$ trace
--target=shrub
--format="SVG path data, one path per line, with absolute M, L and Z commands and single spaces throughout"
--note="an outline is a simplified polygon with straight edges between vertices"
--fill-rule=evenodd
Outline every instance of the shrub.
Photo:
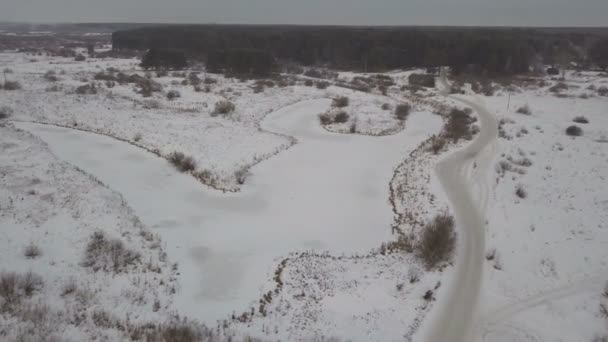
M 451 139 L 455 143 L 461 139 L 465 139 L 470 140 L 473 134 L 471 126 L 474 121 L 474 119 L 470 116 L 466 110 L 462 110 L 455 108 L 451 110 L 451 111 L 447 122 L 444 127 L 444 133 L 447 138 Z
M 56 72 L 54 70 L 50 70 L 46 72 L 43 77 L 44 79 L 50 82 L 56 82 L 60 79 L 56 76 Z
M 161 103 L 159 101 L 155 100 L 144 100 L 143 103 L 143 108 L 148 109 L 161 109 L 162 107 Z
M 45 89 L 46 92 L 58 92 L 62 90 L 62 89 L 63 88 L 56 84 L 50 86 Z
M 19 288 L 20 276 L 13 272 L 4 272 L 0 274 L 0 298 L 2 299 L 0 302 L 0 312 L 10 310 L 11 306 L 18 303 L 21 299 L 21 296 L 19 292 Z
M 309 69 L 304 72 L 304 75 L 308 77 L 317 78 L 323 78 L 323 73 L 320 71 L 316 69 Z
M 341 111 L 334 116 L 334 123 L 345 123 L 348 121 L 349 117 L 349 115 L 345 112 Z
M 527 115 L 531 115 L 532 113 L 530 107 L 526 104 L 523 106 L 519 107 L 516 111 L 516 113 Z
M 106 87 L 110 89 L 115 87 L 116 83 L 115 81 L 106 81 L 105 83 Z
M 125 247 L 123 242 L 118 239 L 107 239 L 102 231 L 98 231 L 93 233 L 86 247 L 84 259 L 82 266 L 91 268 L 95 271 L 102 270 L 108 272 L 120 273 L 126 271 L 128 267 L 140 262 L 140 254 Z
M 28 297 L 32 296 L 36 292 L 42 290 L 44 283 L 43 278 L 39 275 L 30 271 L 21 277 L 20 282 L 20 287 L 24 294 Z
M 554 75 L 552 76 L 558 75 L 560 74 L 560 70 L 558 68 L 554 67 L 548 67 L 546 71 L 548 75 Z
M 221 100 L 223 101 L 216 102 L 213 114 L 217 115 L 220 114 L 224 115 L 232 113 L 235 109 L 235 105 L 231 102 L 226 100 Z
M 116 79 L 116 78 L 113 73 L 109 72 L 106 74 L 105 72 L 101 71 L 94 75 L 94 79 L 100 81 L 115 81 Z
M 563 83 L 564 82 L 560 82 L 554 85 L 549 88 L 549 91 L 554 93 L 558 93 L 564 90 L 567 90 L 568 88 L 567 84 Z
M 134 77 L 132 76 L 134 80 L 134 81 L 139 89 L 138 92 L 144 97 L 151 97 L 153 92 L 159 92 L 162 90 L 162 86 L 160 84 L 153 81 L 149 79 L 141 77 Z
M 570 136 L 579 136 L 583 135 L 583 130 L 579 127 L 575 125 L 570 125 L 566 130 L 566 134 Z
M 259 83 L 256 83 L 253 88 L 252 87 L 254 93 L 262 93 L 264 90 L 265 89 L 263 84 Z
M 93 83 L 89 84 L 88 84 L 80 86 L 75 89 L 75 93 L 77 94 L 84 95 L 92 95 L 97 94 L 97 88 L 95 84 Z
M 4 272 L 0 274 L 0 313 L 13 310 L 21 301 L 25 297 L 31 297 L 36 292 L 42 290 L 44 283 L 42 277 L 30 271 L 25 274 L 18 274 L 14 272 Z
M 608 96 L 608 87 L 603 86 L 597 89 L 597 94 L 601 96 Z
M 243 166 L 236 170 L 234 174 L 236 179 L 237 183 L 241 185 L 244 184 L 245 181 L 248 175 L 248 171 L 246 167 Z
M 12 91 L 22 89 L 22 88 L 21 84 L 17 81 L 6 81 L 4 84 L 3 89 L 6 90 Z
M 421 74 L 411 74 L 408 78 L 409 84 L 411 85 L 415 85 L 430 88 L 434 88 L 435 86 L 435 78 L 433 75 Z
M 381 109 L 384 110 L 390 110 L 391 106 L 387 103 L 385 103 L 381 105 Z
M 61 292 L 61 296 L 63 297 L 76 292 L 77 288 L 77 286 L 75 278 L 71 277 L 73 278 L 68 279 L 68 280 L 63 286 Z
M 174 152 L 169 155 L 169 159 L 170 163 L 174 165 L 178 170 L 182 172 L 186 172 L 195 170 L 196 166 L 196 162 L 193 158 L 189 156 L 185 156 L 182 152 Z
M 527 193 L 523 187 L 524 186 L 520 184 L 518 185 L 517 185 L 515 193 L 519 198 L 523 199 L 527 197 Z
M 140 134 L 139 132 L 135 134 L 133 138 L 134 141 L 137 142 L 138 142 L 143 138 L 141 132 Z
M 312 87 L 314 83 L 313 82 L 312 80 L 308 79 L 307 78 L 304 82 L 305 86 L 307 86 Z
M 321 125 L 328 125 L 332 123 L 333 121 L 332 117 L 328 114 L 330 113 L 322 113 L 324 114 L 319 114 L 319 118 Z
M 584 124 L 588 124 L 589 122 L 587 118 L 583 116 L 578 116 L 573 119 L 573 122 Z
M 431 141 L 431 145 L 429 149 L 432 153 L 436 155 L 437 154 L 443 150 L 447 142 L 445 137 L 441 135 L 437 136 L 433 136 L 433 137 Z
M 181 97 L 181 94 L 176 90 L 170 90 L 166 95 L 168 100 L 172 100 Z
M 492 84 L 492 82 L 486 79 L 482 81 L 481 86 L 482 89 L 481 90 L 485 96 L 493 96 L 495 91 L 495 89 Z
M 167 70 L 165 69 L 160 69 L 156 71 L 156 76 L 159 78 L 163 77 L 167 77 L 169 74 Z
M 84 55 L 80 54 L 75 57 L 75 61 L 79 61 L 79 62 L 87 60 L 86 59 L 86 57 Z
M 36 245 L 32 243 L 25 247 L 24 252 L 24 256 L 29 259 L 33 259 L 36 258 L 42 254 L 42 253 L 39 247 Z
M 429 270 L 444 262 L 448 262 L 451 258 L 455 248 L 456 238 L 456 234 L 454 230 L 454 218 L 446 213 L 435 216 L 425 227 L 422 236 L 417 246 L 417 254 L 423 261 Z
M 0 119 L 4 119 L 10 117 L 13 113 L 13 109 L 7 106 L 1 106 L 0 109 Z
M 332 102 L 332 106 L 340 108 L 347 107 L 349 104 L 349 98 L 344 96 L 342 96 L 340 97 L 334 98 Z
M 407 103 L 401 103 L 403 104 L 398 104 L 395 108 L 395 113 L 394 111 L 395 116 L 397 119 L 402 121 L 406 120 L 410 113 L 411 107 L 411 105 Z
M 215 79 L 210 77 L 206 77 L 204 80 L 204 84 L 205 84 L 209 85 L 218 83 L 219 82 Z
M 322 90 L 327 88 L 329 86 L 329 82 L 323 81 L 318 81 L 320 82 L 316 82 L 316 86 L 317 88 Z

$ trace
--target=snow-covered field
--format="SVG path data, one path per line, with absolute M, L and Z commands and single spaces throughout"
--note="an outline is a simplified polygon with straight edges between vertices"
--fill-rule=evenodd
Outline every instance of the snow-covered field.
M 0 339 L 12 341 L 29 333 L 75 341 L 97 337 L 108 340 L 127 339 L 123 321 L 138 327 L 150 322 L 175 322 L 176 315 L 206 324 L 221 336 L 251 336 L 265 340 L 320 340 L 332 337 L 356 341 L 398 341 L 416 339 L 419 327 L 447 295 L 455 269 L 451 264 L 428 272 L 415 254 L 384 248 L 399 237 L 416 237 L 434 215 L 452 208 L 433 169 L 442 157 L 469 143 L 463 140 L 434 155 L 431 136 L 440 133 L 446 108 L 462 105 L 432 89 L 409 92 L 407 78 L 413 71 L 389 73 L 394 83 L 383 92 L 375 89 L 368 93 L 331 85 L 326 90 L 306 85 L 306 77 L 287 76 L 260 89 L 255 83 L 200 72 L 201 85 L 197 91 L 187 75 L 148 76 L 163 88 L 145 99 L 133 83 L 108 85 L 94 75 L 112 68 L 129 75 L 146 76 L 134 59 L 88 59 L 83 63 L 64 58 L 0 52 L 0 63 L 13 71 L 5 76 L 21 83 L 23 90 L 0 90 L 0 105 L 13 109 L 9 118 L 0 120 L 0 272 L 21 278 L 30 270 L 44 282 L 20 297 L 18 306 L 1 297 Z M 549 89 L 562 81 L 545 78 L 544 85 L 500 87 L 493 96 L 482 96 L 485 106 L 501 121 L 489 198 L 478 198 L 486 221 L 486 245 L 479 311 L 475 317 L 477 336 L 486 341 L 592 341 L 594 337 L 608 335 L 608 318 L 601 313 L 602 291 L 608 277 L 608 99 L 597 91 L 608 84 L 608 77 L 597 73 L 568 73 L 562 90 Z M 196 169 L 182 175 L 165 160 L 175 151 L 194 157 Z M 100 246 L 114 246 L 119 259 L 86 257 L 93 240 Z M 318 113 L 347 113 L 347 121 L 320 127 Z M 401 102 L 412 103 L 413 111 L 404 122 L 395 118 L 392 110 Z M 236 109 L 227 115 L 213 112 L 218 101 L 231 101 Z M 342 95 L 350 99 L 345 108 L 331 108 L 331 99 Z M 78 94 L 75 88 L 96 82 L 96 94 Z M 583 136 L 566 136 L 566 128 L 574 123 L 583 129 Z M 371 75 L 339 73 L 338 83 Z M 39 248 L 40 256 L 25 252 L 30 244 Z M 180 98 L 167 99 L 170 90 L 179 91 Z M 571 122 L 577 116 L 585 116 L 587 124 Z M 527 104 L 530 115 L 515 112 Z M 58 80 L 43 76 L 53 69 Z M 208 334 L 202 324 L 187 323 Z

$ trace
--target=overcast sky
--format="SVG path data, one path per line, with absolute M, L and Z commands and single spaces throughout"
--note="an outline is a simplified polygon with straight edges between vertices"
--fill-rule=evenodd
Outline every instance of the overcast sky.
M 608 26 L 608 0 L 400 0 L 0 0 L 0 21 L 53 22 L 162 22 L 280 24 L 386 25 L 433 25 L 536 26 Z

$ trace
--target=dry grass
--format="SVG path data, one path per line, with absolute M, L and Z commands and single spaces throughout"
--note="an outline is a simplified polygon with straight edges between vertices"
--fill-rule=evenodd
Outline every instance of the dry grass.
M 169 156 L 169 162 L 177 168 L 181 172 L 187 172 L 192 171 L 196 169 L 196 162 L 193 158 L 189 156 L 185 156 L 185 154 L 181 152 L 172 152 Z
M 102 231 L 98 231 L 93 233 L 86 248 L 82 266 L 91 268 L 95 271 L 102 270 L 106 272 L 120 273 L 128 270 L 128 268 L 140 262 L 141 255 L 139 253 L 127 248 L 121 240 L 117 239 L 108 239 Z
M 42 255 L 42 252 L 40 248 L 36 245 L 32 243 L 25 247 L 24 252 L 24 256 L 29 259 L 34 259 Z
M 34 293 L 41 291 L 44 286 L 44 282 L 41 276 L 30 271 L 24 274 L 20 274 L 13 272 L 2 272 L 0 275 L 0 312 L 13 312 L 18 309 L 23 299 L 34 295 Z

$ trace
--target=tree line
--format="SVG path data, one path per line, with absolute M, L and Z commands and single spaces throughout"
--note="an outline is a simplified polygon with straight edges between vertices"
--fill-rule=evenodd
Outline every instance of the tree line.
M 523 73 L 541 64 L 562 64 L 574 62 L 580 65 L 593 63 L 599 66 L 605 65 L 606 41 L 600 38 L 607 36 L 607 30 L 562 29 L 482 28 L 398 27 L 344 27 L 298 26 L 200 25 L 168 25 L 170 26 L 147 27 L 115 32 L 112 37 L 114 49 L 156 50 L 180 50 L 191 59 L 204 61 L 211 71 L 263 76 L 273 71 L 281 63 L 295 63 L 306 66 L 324 66 L 340 70 L 378 72 L 398 68 L 450 66 L 455 73 L 472 72 L 494 75 L 509 75 Z

